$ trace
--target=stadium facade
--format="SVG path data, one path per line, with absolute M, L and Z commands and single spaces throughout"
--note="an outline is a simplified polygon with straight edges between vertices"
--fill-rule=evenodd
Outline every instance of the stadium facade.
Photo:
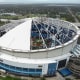
M 42 18 L 38 17 L 39 18 L 35 17 L 37 18 L 29 18 L 24 21 L 26 22 L 24 22 L 12 29 L 2 36 L 0 38 L 0 68 L 10 73 L 21 75 L 41 76 L 51 76 L 55 75 L 55 74 L 58 69 L 66 66 L 68 62 L 70 57 L 76 55 L 69 52 L 74 48 L 77 43 L 77 40 L 79 36 L 79 29 L 73 24 L 69 22 L 57 19 L 41 17 Z

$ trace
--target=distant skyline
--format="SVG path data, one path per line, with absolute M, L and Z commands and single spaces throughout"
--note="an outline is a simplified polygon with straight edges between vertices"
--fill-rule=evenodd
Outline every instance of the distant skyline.
M 23 3 L 27 4 L 40 3 L 67 3 L 80 4 L 80 0 L 0 0 L 0 3 Z

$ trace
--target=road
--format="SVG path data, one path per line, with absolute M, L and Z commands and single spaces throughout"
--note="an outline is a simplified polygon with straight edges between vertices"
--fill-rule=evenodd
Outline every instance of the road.
M 67 7 L 68 12 L 70 13 L 75 20 L 75 22 L 79 23 L 78 19 L 76 17 L 71 10 L 70 7 Z

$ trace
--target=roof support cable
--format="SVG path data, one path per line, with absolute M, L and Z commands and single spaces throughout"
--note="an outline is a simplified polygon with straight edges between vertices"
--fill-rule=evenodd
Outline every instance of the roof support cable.
M 34 20 L 34 23 L 39 32 L 40 35 L 42 39 L 43 43 L 44 46 L 42 47 L 47 48 L 47 46 L 45 42 L 43 37 L 42 36 L 41 32 L 37 26 Z

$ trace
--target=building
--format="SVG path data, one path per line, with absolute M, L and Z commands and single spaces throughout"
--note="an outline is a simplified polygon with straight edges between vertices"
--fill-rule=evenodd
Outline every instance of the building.
M 39 76 L 51 76 L 55 75 L 57 69 L 62 68 L 66 66 L 68 62 L 70 57 L 75 55 L 69 52 L 74 48 L 74 47 L 77 43 L 77 39 L 79 35 L 79 29 L 73 24 L 69 22 L 57 19 L 41 17 L 36 17 L 34 18 L 30 18 L 26 19 L 23 23 L 17 26 L 9 31 L 1 37 L 0 38 L 0 68 L 7 71 L 7 72 L 20 75 L 24 75 Z M 76 56 L 79 56 L 79 54 L 77 55 L 76 53 Z
M 71 57 L 68 63 L 68 66 L 66 66 L 70 69 L 68 70 L 72 70 L 71 71 L 75 76 L 79 76 L 80 78 L 80 57 L 75 58 L 77 57 Z M 77 47 L 78 47 L 78 46 L 77 45 Z

